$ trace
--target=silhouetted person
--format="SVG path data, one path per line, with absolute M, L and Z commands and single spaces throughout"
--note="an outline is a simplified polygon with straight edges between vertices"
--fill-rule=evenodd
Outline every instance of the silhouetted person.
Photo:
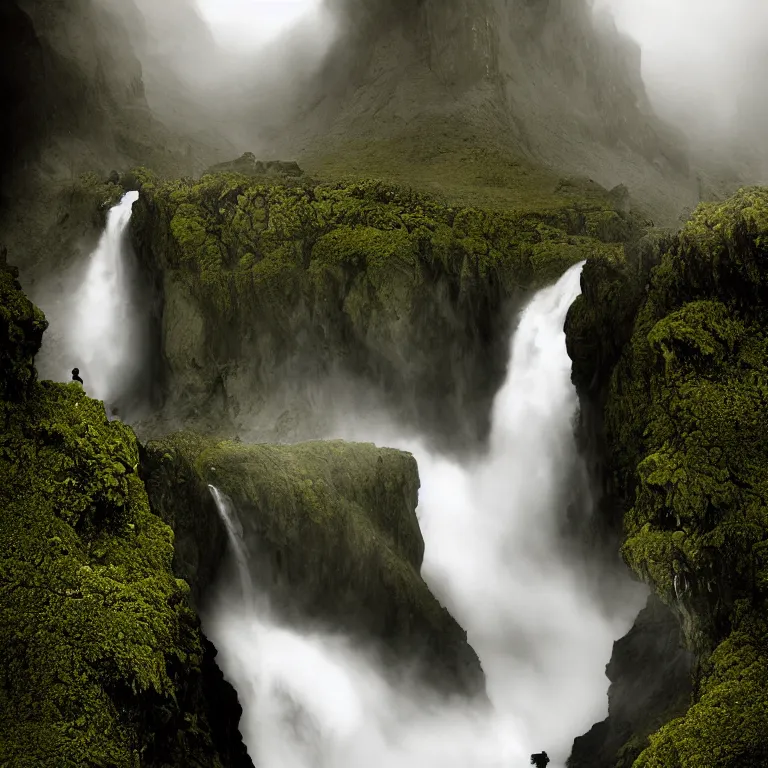
M 533 765 L 537 768 L 546 768 L 550 760 L 545 750 L 540 753 L 536 753 L 531 755 L 531 765 Z
M 72 380 L 81 383 L 81 385 L 83 384 L 83 380 L 82 379 L 79 375 L 79 368 L 76 368 L 72 369 Z

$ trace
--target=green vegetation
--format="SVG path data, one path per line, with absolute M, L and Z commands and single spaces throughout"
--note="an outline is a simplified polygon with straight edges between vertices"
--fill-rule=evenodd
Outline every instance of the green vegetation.
M 619 326 L 597 377 L 611 375 L 603 396 L 610 481 L 625 505 L 623 558 L 681 617 L 688 646 L 699 655 L 703 675 L 695 706 L 657 732 L 635 764 L 636 768 L 694 768 L 765 764 L 768 739 L 766 604 L 768 595 L 768 385 L 768 189 L 744 189 L 723 205 L 701 205 L 677 238 L 667 244 L 644 294 L 640 274 L 609 275 L 593 267 L 588 275 L 603 283 L 590 286 L 571 320 L 576 336 L 570 340 L 577 382 L 584 388 L 600 357 L 590 345 L 580 346 L 592 324 L 615 310 L 598 306 L 623 292 L 639 307 L 629 341 Z
M 483 689 L 483 677 L 477 657 L 466 642 L 466 635 L 428 589 L 420 574 L 424 545 L 415 512 L 419 483 L 416 460 L 408 453 L 367 444 L 326 441 L 289 445 L 254 445 L 210 439 L 185 431 L 146 445 L 153 475 L 167 465 L 169 474 L 179 474 L 179 463 L 193 469 L 202 494 L 210 482 L 232 498 L 251 545 L 261 548 L 260 563 L 270 563 L 273 570 L 261 579 L 290 590 L 290 603 L 299 607 L 303 616 L 331 621 L 336 626 L 382 640 L 401 662 L 416 657 L 425 663 L 427 677 L 441 687 L 475 693 Z M 196 514 L 194 510 L 180 508 L 168 514 L 183 515 Z M 148 484 L 152 496 L 155 484 L 151 478 Z M 169 498 L 164 506 L 171 508 L 174 500 Z
M 346 184 L 354 183 L 360 179 L 379 179 L 390 185 L 410 187 L 448 206 L 481 208 L 488 210 L 540 214 L 552 213 L 577 206 L 605 207 L 609 202 L 608 193 L 600 185 L 587 179 L 575 178 L 567 179 L 509 149 L 509 144 L 491 140 L 488 136 L 478 136 L 475 129 L 459 121 L 429 119 L 423 123 L 413 122 L 400 134 L 387 137 L 345 138 L 340 146 L 333 137 L 324 148 L 322 142 L 315 142 L 313 149 L 299 158 L 299 162 L 313 177 Z
M 34 357 L 40 347 L 47 324 L 42 312 L 30 302 L 20 289 L 17 280 L 19 270 L 6 264 L 7 252 L 4 248 L 0 248 L 0 398 L 16 401 L 24 398 L 35 380 Z
M 344 310 L 351 318 L 361 311 L 381 314 L 382 322 L 393 323 L 410 313 L 414 300 L 431 291 L 433 274 L 445 275 L 466 295 L 499 283 L 507 294 L 551 281 L 570 265 L 597 253 L 618 260 L 623 252 L 620 243 L 638 234 L 634 220 L 611 209 L 607 196 L 573 200 L 541 211 L 498 212 L 449 207 L 407 189 L 380 182 L 359 182 L 333 185 L 267 184 L 244 175 L 225 173 L 205 176 L 199 181 L 161 181 L 147 171 L 136 171 L 144 202 L 135 215 L 135 230 L 151 237 L 155 251 L 163 251 L 167 267 L 185 270 L 199 293 L 213 299 L 220 309 L 230 308 L 233 302 L 267 304 L 277 312 L 288 302 L 307 300 L 318 306 L 323 300 L 344 299 Z
M 4 259 L 0 266 L 0 365 L 3 374 L 0 395 L 0 616 L 0 765 L 17 768 L 105 766 L 220 765 L 199 708 L 199 677 L 202 652 L 198 620 L 186 601 L 187 585 L 172 574 L 173 531 L 151 512 L 139 471 L 136 439 L 128 426 L 106 420 L 103 404 L 85 396 L 79 384 L 36 383 L 33 362 L 46 324 L 42 315 L 25 297 Z
M 164 286 L 163 345 L 173 381 L 165 409 L 182 418 L 185 425 L 208 432 L 227 422 L 247 428 L 245 414 L 273 398 L 290 369 L 314 367 L 318 378 L 339 370 L 374 383 L 403 410 L 403 417 L 457 442 L 478 439 L 487 427 L 487 405 L 504 373 L 509 313 L 530 291 L 556 280 L 567 268 L 591 256 L 615 264 L 624 260 L 624 243 L 640 236 L 640 223 L 632 216 L 612 207 L 626 208 L 622 195 L 595 191 L 592 197 L 564 184 L 556 204 L 539 210 L 487 210 L 474 207 L 454 207 L 406 187 L 378 181 L 315 183 L 305 177 L 259 177 L 251 174 L 215 173 L 196 180 L 163 180 L 147 170 L 134 171 L 141 196 L 133 211 L 132 236 L 139 258 Z
M 672 720 L 651 737 L 651 744 L 634 764 L 634 768 L 667 768 L 674 765 L 689 768 L 726 768 L 760 766 L 768 764 L 768 625 L 765 620 L 768 610 L 768 605 L 757 606 L 746 602 L 736 607 L 745 609 L 746 616 L 735 620 L 734 631 L 718 647 L 709 659 L 710 671 L 701 688 L 698 702 L 682 717 Z

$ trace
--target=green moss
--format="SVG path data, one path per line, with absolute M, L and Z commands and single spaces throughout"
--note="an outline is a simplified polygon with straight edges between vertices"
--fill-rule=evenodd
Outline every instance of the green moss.
M 607 200 L 578 201 L 565 211 L 502 213 L 446 206 L 409 190 L 378 182 L 360 182 L 343 185 L 270 184 L 235 173 L 206 174 L 200 181 L 181 180 L 162 182 L 144 170 L 136 175 L 142 189 L 142 202 L 135 214 L 135 228 L 149 234 L 155 253 L 162 253 L 166 268 L 181 270 L 197 296 L 230 316 L 240 307 L 306 302 L 316 305 L 333 302 L 353 285 L 358 296 L 350 298 L 349 307 L 359 307 L 361 297 L 393 315 L 407 316 L 415 296 L 430 291 L 429 278 L 439 270 L 467 294 L 493 282 L 502 284 L 506 292 L 543 285 L 585 257 L 597 254 L 621 261 L 623 248 L 615 244 L 617 228 L 592 226 L 591 221 L 621 222 L 627 239 L 637 233 L 633 220 L 611 210 Z M 589 236 L 589 228 L 608 242 Z
M 108 423 L 102 403 L 87 398 L 78 384 L 36 383 L 32 363 L 45 323 L 41 314 L 22 295 L 7 268 L 0 273 L 4 322 L 0 326 L 0 349 L 10 349 L 13 365 L 4 369 L 6 388 L 15 397 L 0 399 L 0 641 L 3 651 L 0 680 L 0 765 L 17 766 L 119 766 L 183 764 L 219 766 L 204 723 L 195 724 L 196 704 L 192 702 L 202 654 L 198 621 L 185 599 L 189 588 L 172 574 L 173 533 L 151 510 L 138 470 L 138 450 L 132 430 L 119 422 Z
M 272 569 L 261 585 L 267 589 L 272 581 L 289 589 L 290 604 L 300 607 L 303 616 L 333 621 L 333 625 L 382 640 L 400 662 L 419 655 L 437 684 L 467 693 L 482 690 L 483 678 L 477 658 L 466 643 L 466 635 L 431 593 L 419 573 L 425 548 L 415 512 L 419 483 L 416 460 L 408 453 L 367 444 L 326 441 L 287 445 L 252 445 L 207 439 L 186 431 L 147 444 L 147 451 L 159 461 L 178 468 L 180 461 L 193 468 L 203 494 L 209 482 L 233 499 L 249 543 L 262 549 L 258 562 L 270 562 Z
M 0 397 L 15 400 L 23 399 L 35 380 L 34 358 L 41 346 L 43 334 L 48 324 L 41 311 L 31 303 L 23 293 L 17 280 L 19 270 L 7 264 L 7 251 L 0 247 Z
M 659 265 L 654 269 L 628 342 L 615 341 L 617 363 L 602 369 L 603 380 L 610 375 L 604 396 L 605 431 L 616 498 L 623 500 L 625 541 L 622 550 L 627 563 L 680 615 L 688 646 L 699 654 L 704 673 L 697 701 L 687 714 L 661 728 L 635 764 L 636 768 L 687 768 L 764 764 L 768 739 L 768 701 L 764 696 L 768 666 L 765 625 L 768 572 L 768 364 L 768 189 L 745 189 L 723 205 L 701 205 L 676 239 L 667 243 Z M 629 277 L 611 281 L 607 272 L 585 271 L 588 290 L 572 324 L 582 335 L 569 341 L 575 359 L 587 359 L 583 342 L 607 306 L 615 288 L 632 283 Z M 596 368 L 586 363 L 579 380 L 583 383 Z
M 604 207 L 610 194 L 597 184 L 587 179 L 565 178 L 509 149 L 509 142 L 493 142 L 477 134 L 477 129 L 443 116 L 438 120 L 411 121 L 402 133 L 388 137 L 348 138 L 340 144 L 333 138 L 325 148 L 318 142 L 299 157 L 300 164 L 314 177 L 334 182 L 351 183 L 363 178 L 379 179 L 388 184 L 411 187 L 450 206 L 479 208 L 487 210 L 542 214 L 566 212 L 582 205 Z
M 725 768 L 757 766 L 768 764 L 768 626 L 765 621 L 766 605 L 761 605 L 758 618 L 753 612 L 743 619 L 728 638 L 719 645 L 709 660 L 712 670 L 703 684 L 699 699 L 683 717 L 674 719 L 650 737 L 651 743 L 634 764 L 634 768 L 667 768 L 672 765 L 688 768 Z

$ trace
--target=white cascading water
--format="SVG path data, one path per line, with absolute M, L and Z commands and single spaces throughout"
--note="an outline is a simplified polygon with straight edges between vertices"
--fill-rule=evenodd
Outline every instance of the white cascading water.
M 522 313 L 511 346 L 507 378 L 494 403 L 489 452 L 468 466 L 429 452 L 421 441 L 389 431 L 341 422 L 334 436 L 368 440 L 412 451 L 418 460 L 421 482 L 418 514 L 427 547 L 422 575 L 467 632 L 486 673 L 493 712 L 429 699 L 424 691 L 389 685 L 368 655 L 347 639 L 318 634 L 307 635 L 275 623 L 263 602 L 255 613 L 247 613 L 239 599 L 226 593 L 206 623 L 225 673 L 238 690 L 244 711 L 240 728 L 256 764 L 269 768 L 499 768 L 529 765 L 528 756 L 545 748 L 552 759 L 551 768 L 563 767 L 574 737 L 605 716 L 607 680 L 603 673 L 615 639 L 627 631 L 644 598 L 642 588 L 629 588 L 620 608 L 607 617 L 578 566 L 560 556 L 557 528 L 567 497 L 567 471 L 576 455 L 572 426 L 577 407 L 563 330 L 566 312 L 579 291 L 580 265 L 576 265 L 553 286 L 539 292 Z M 232 538 L 231 509 L 218 497 L 219 508 Z
M 78 366 L 89 396 L 109 403 L 119 398 L 135 363 L 131 359 L 137 342 L 132 338 L 134 315 L 130 298 L 131 280 L 125 258 L 126 232 L 131 219 L 132 207 L 140 195 L 133 191 L 125 194 L 119 203 L 109 211 L 105 230 L 90 259 L 83 283 L 77 292 L 71 318 L 72 323 L 69 335 L 74 354 L 72 366 Z
M 231 500 L 214 486 L 209 484 L 209 489 L 215 501 L 220 517 L 224 524 L 235 560 L 241 584 L 241 598 L 245 607 L 249 608 L 255 600 L 254 589 L 248 566 L 248 556 L 242 526 L 233 508 Z

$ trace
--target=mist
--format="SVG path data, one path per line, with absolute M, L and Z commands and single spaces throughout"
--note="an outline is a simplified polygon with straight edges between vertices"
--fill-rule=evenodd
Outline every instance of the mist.
M 760 166 L 751 170 L 758 175 L 768 175 L 768 102 L 765 92 L 765 83 L 768 76 L 768 4 L 759 0 L 593 0 L 598 22 L 607 15 L 614 20 L 619 30 L 635 40 L 642 50 L 642 74 L 651 102 L 659 115 L 683 131 L 690 140 L 694 151 L 736 154 L 739 159 L 752 163 L 759 157 Z
M 323 0 L 168 0 L 160 4 L 153 0 L 100 0 L 119 14 L 128 26 L 142 69 L 147 101 L 154 114 L 168 126 L 220 149 L 224 153 L 253 151 L 269 157 L 269 136 L 292 114 L 302 86 L 317 70 L 337 35 L 336 19 Z
M 575 446 L 573 425 L 578 406 L 562 329 L 566 311 L 579 289 L 580 265 L 569 270 L 557 284 L 537 294 L 521 314 L 511 342 L 509 371 L 494 403 L 492 432 L 487 448 L 466 461 L 439 453 L 426 438 L 382 413 L 347 402 L 325 436 L 366 441 L 410 451 L 417 459 L 421 482 L 418 515 L 426 546 L 422 575 L 432 590 L 467 632 L 485 670 L 491 705 L 443 700 L 416 685 L 411 677 L 382 668 L 375 651 L 334 632 L 283 625 L 262 593 L 241 572 L 250 559 L 236 525 L 227 524 L 241 575 L 221 585 L 203 624 L 219 651 L 219 662 L 243 703 L 241 732 L 257 764 L 307 768 L 318 765 L 337 768 L 366 764 L 378 768 L 496 767 L 528 764 L 528 755 L 546 748 L 554 768 L 564 767 L 574 737 L 605 716 L 607 709 L 605 666 L 614 641 L 626 633 L 648 594 L 621 569 L 604 570 L 568 544 L 561 531 L 566 507 L 575 503 L 588 515 L 592 506 L 587 484 L 572 482 L 583 467 Z M 222 511 L 225 521 L 237 510 Z

